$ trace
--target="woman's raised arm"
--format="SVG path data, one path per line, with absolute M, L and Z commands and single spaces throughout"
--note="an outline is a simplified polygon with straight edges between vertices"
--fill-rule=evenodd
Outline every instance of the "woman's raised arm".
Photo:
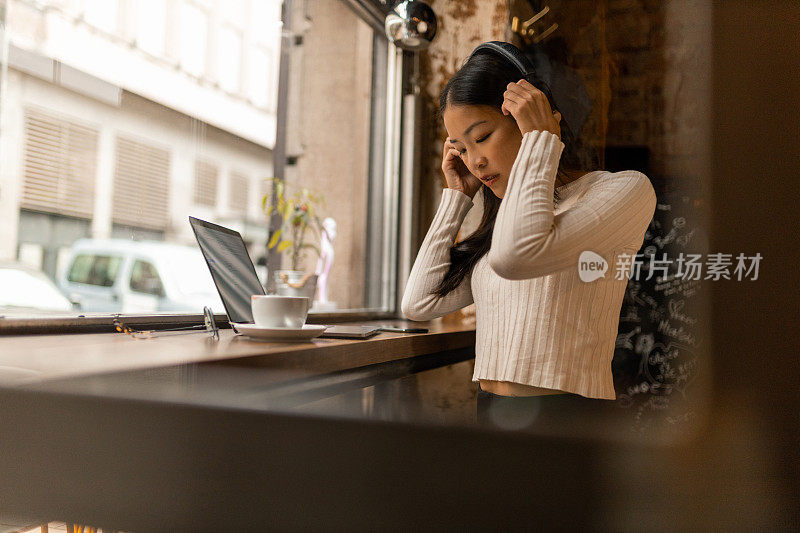
M 656 196 L 649 179 L 642 173 L 635 171 L 613 173 L 593 184 L 590 193 L 578 199 L 575 206 L 554 216 L 553 193 L 555 177 L 564 145 L 556 134 L 546 131 L 534 130 L 524 134 L 520 149 L 509 178 L 509 183 L 496 219 L 488 261 L 492 269 L 503 278 L 517 280 L 543 276 L 562 269 L 576 266 L 581 252 L 588 250 L 595 252 L 611 262 L 613 251 L 640 247 L 655 210 Z

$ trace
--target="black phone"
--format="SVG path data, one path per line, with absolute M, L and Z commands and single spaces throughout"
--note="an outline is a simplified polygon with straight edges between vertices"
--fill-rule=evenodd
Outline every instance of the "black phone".
M 381 329 L 379 326 L 370 326 L 360 325 L 356 326 L 340 325 L 335 325 L 327 328 L 319 337 L 346 338 L 363 339 L 371 337 L 380 333 Z
M 427 333 L 429 329 L 421 328 L 409 328 L 397 327 L 389 325 L 369 325 L 359 325 L 355 326 L 351 325 L 341 325 L 337 326 L 329 326 L 319 337 L 348 338 L 362 339 L 369 338 L 383 331 L 389 332 L 412 333 Z
M 408 328 L 389 326 L 380 326 L 381 331 L 391 332 L 412 333 L 427 333 L 429 330 L 425 328 Z

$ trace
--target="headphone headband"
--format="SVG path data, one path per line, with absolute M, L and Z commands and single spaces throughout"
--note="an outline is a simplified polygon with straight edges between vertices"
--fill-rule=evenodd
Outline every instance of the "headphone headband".
M 517 47 L 510 43 L 499 41 L 489 41 L 480 44 L 474 49 L 467 60 L 467 63 L 475 55 L 481 53 L 492 53 L 505 59 L 518 69 L 523 78 L 541 90 L 547 97 L 554 109 L 554 102 L 549 84 L 537 74 L 528 58 Z
M 495 41 L 488 41 L 477 46 L 469 56 L 468 61 L 475 55 L 482 52 L 487 52 L 499 55 L 507 60 L 515 66 L 520 72 L 523 78 L 535 77 L 535 72 L 526 56 L 515 46 L 507 42 Z

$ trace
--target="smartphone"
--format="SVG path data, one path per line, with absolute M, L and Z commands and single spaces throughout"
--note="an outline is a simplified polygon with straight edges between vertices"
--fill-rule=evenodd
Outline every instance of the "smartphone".
M 427 333 L 429 330 L 425 328 L 406 328 L 390 326 L 380 326 L 381 331 L 391 332 L 412 333 Z
M 321 337 L 343 338 L 358 339 L 364 339 L 369 338 L 380 333 L 381 328 L 377 326 L 369 326 L 361 325 L 355 326 L 339 325 L 335 325 L 327 328 L 320 336 Z
M 384 326 L 370 326 L 362 325 L 354 326 L 341 325 L 337 326 L 329 326 L 319 337 L 339 338 L 362 339 L 369 338 L 383 331 L 389 332 L 412 333 L 427 333 L 429 329 L 421 328 L 405 328 L 392 326 L 388 325 Z

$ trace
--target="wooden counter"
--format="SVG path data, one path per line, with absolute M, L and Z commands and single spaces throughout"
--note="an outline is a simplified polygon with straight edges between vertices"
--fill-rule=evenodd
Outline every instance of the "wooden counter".
M 228 329 L 217 342 L 203 333 L 138 340 L 119 333 L 46 336 L 0 337 L 0 440 L 0 499 L 4 512 L 128 531 L 392 530 L 441 523 L 445 529 L 497 529 L 498 517 L 516 517 L 525 512 L 538 526 L 588 528 L 590 523 L 563 521 L 591 502 L 595 510 L 615 488 L 606 478 L 630 462 L 631 448 L 617 441 L 622 427 L 602 419 L 559 420 L 530 434 L 492 430 L 450 415 L 460 404 L 473 414 L 475 385 L 470 381 L 476 331 L 437 321 L 420 324 L 430 330 L 427 334 L 382 333 L 366 340 L 317 339 L 299 343 L 262 343 L 234 336 Z M 542 508 L 559 508 L 558 516 L 546 524 L 539 517 Z M 656 464 L 634 487 L 645 486 L 655 472 L 671 471 Z
M 351 472 L 379 460 L 376 455 L 362 464 L 364 440 L 372 427 L 384 428 L 389 421 L 432 425 L 419 416 L 419 404 L 430 410 L 447 410 L 455 402 L 446 385 L 453 382 L 470 412 L 474 407 L 474 386 L 470 380 L 475 341 L 475 329 L 446 324 L 441 320 L 413 324 L 393 319 L 359 323 L 426 327 L 428 334 L 383 332 L 364 340 L 317 338 L 302 342 L 259 342 L 222 329 L 219 341 L 201 333 L 139 339 L 120 333 L 0 336 L 0 497 L 4 512 L 14 512 L 46 521 L 61 520 L 132 531 L 203 531 L 308 529 L 316 520 L 292 508 L 303 504 L 309 491 L 318 492 L 338 478 L 317 467 L 322 463 Z M 327 446 L 332 450 L 348 448 L 345 459 L 318 452 Z M 389 461 L 394 452 L 367 447 Z M 340 431 L 353 441 L 357 447 L 340 440 Z M 337 526 L 325 519 L 316 528 Z M 352 529 L 347 521 L 340 521 L 341 529 Z M 355 516 L 348 507 L 343 518 Z M 323 503 L 324 514 L 329 514 L 329 503 Z
M 417 334 L 383 332 L 371 338 L 360 340 L 318 338 L 303 342 L 262 342 L 235 335 L 231 330 L 221 330 L 219 341 L 213 340 L 204 333 L 197 333 L 139 339 L 118 333 L 10 336 L 0 338 L 0 384 L 9 385 L 78 376 L 195 363 L 225 361 L 238 366 L 254 366 L 278 369 L 296 369 L 311 372 L 332 372 L 474 346 L 475 328 L 444 323 L 439 319 L 427 322 L 388 320 L 357 322 L 363 324 L 412 325 L 429 329 L 429 333 Z

